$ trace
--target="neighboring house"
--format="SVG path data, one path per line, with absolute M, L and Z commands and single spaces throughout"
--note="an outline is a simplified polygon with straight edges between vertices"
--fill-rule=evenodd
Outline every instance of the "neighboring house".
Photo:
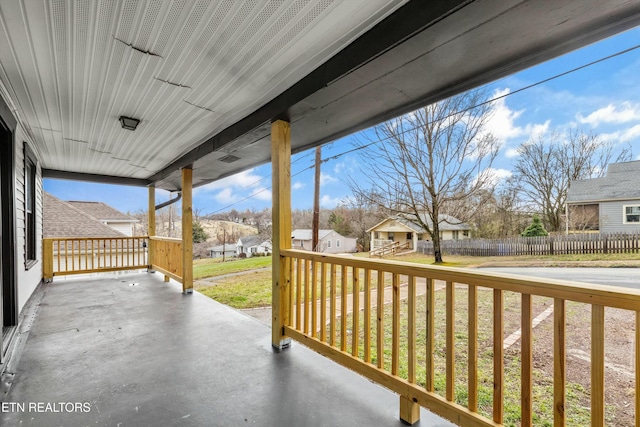
M 430 235 L 415 220 L 411 220 L 411 215 L 400 214 L 389 217 L 366 231 L 371 233 L 371 251 L 395 242 L 403 243 L 408 243 L 411 250 L 415 250 L 417 246 L 417 242 L 421 240 L 431 240 Z M 471 227 L 458 219 L 449 215 L 441 214 L 439 224 L 441 240 L 456 240 L 469 239 Z M 423 221 L 431 227 L 432 223 L 427 215 L 422 215 Z
M 356 239 L 343 236 L 333 230 L 318 230 L 318 237 L 319 239 L 317 252 L 332 253 L 351 253 L 357 251 L 357 246 Z M 297 229 L 292 232 L 292 249 L 312 250 L 312 229 Z
M 236 252 L 237 256 L 241 256 L 241 254 L 245 254 L 246 257 L 249 257 L 257 255 L 267 255 L 272 253 L 272 243 L 270 239 L 268 240 L 256 235 L 245 236 L 238 239 L 236 246 Z
M 224 245 L 220 245 L 209 248 L 208 249 L 211 258 L 219 258 L 224 256 L 226 258 L 236 257 L 237 244 L 226 244 Z
M 121 212 L 102 202 L 80 201 L 68 201 L 69 204 L 86 213 L 111 228 L 127 236 L 133 236 L 134 224 L 139 221 Z
M 640 161 L 627 162 L 610 164 L 604 177 L 572 181 L 567 196 L 567 231 L 599 231 L 603 233 L 627 233 L 640 232 Z
M 43 238 L 49 238 L 72 237 L 125 237 L 123 233 L 107 225 L 83 210 L 79 209 L 75 203 L 66 202 L 59 199 L 48 193 L 43 192 Z

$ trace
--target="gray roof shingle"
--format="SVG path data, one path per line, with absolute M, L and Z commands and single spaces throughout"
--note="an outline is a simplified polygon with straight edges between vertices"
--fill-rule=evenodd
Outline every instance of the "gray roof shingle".
M 102 202 L 84 201 L 68 201 L 67 203 L 86 213 L 99 220 L 110 220 L 138 222 L 135 219 Z
M 570 185 L 567 196 L 567 203 L 577 203 L 592 202 L 608 200 L 627 200 L 640 199 L 640 161 L 632 161 L 630 162 L 614 163 L 609 165 L 607 171 L 606 176 L 599 178 L 595 178 L 573 181 Z
M 125 235 L 103 224 L 99 220 L 84 212 L 67 202 L 60 200 L 48 193 L 44 192 L 43 221 L 43 232 L 44 238 L 77 237 L 124 237 Z

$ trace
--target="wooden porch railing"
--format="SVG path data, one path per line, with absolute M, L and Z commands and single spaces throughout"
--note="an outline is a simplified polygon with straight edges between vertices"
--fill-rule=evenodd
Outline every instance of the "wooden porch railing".
M 534 378 L 533 355 L 545 349 L 534 349 L 533 330 L 533 314 L 541 300 L 552 302 L 553 344 L 553 401 L 549 408 L 555 425 L 565 425 L 567 420 L 566 407 L 566 302 L 584 303 L 591 308 L 591 325 L 584 325 L 584 330 L 590 330 L 591 346 L 589 362 L 591 369 L 591 426 L 605 425 L 605 308 L 629 309 L 640 323 L 640 291 L 599 285 L 585 287 L 575 283 L 550 280 L 531 280 L 517 276 L 481 273 L 441 267 L 313 253 L 295 250 L 281 250 L 281 256 L 290 266 L 288 281 L 290 288 L 284 333 L 329 358 L 400 394 L 400 416 L 410 424 L 418 420 L 421 405 L 459 425 L 468 426 L 499 426 L 504 422 L 506 378 L 519 393 L 518 401 L 510 406 L 520 407 L 519 422 L 523 427 L 533 425 Z M 639 370 L 640 324 L 636 322 L 635 385 L 636 421 L 640 405 Z M 505 325 L 520 340 L 519 355 L 505 359 Z M 506 359 L 509 363 L 509 377 L 505 378 Z M 483 306 L 478 305 L 480 291 L 482 295 Z
M 182 240 L 180 239 L 153 236 L 149 238 L 150 244 L 150 251 L 152 251 L 152 263 L 151 268 L 162 273 L 167 277 L 170 277 L 181 283 L 183 282 Z
M 55 276 L 138 269 L 148 267 L 146 250 L 147 236 L 134 237 L 108 238 L 103 237 L 87 238 L 43 238 L 43 275 L 45 280 L 50 280 Z

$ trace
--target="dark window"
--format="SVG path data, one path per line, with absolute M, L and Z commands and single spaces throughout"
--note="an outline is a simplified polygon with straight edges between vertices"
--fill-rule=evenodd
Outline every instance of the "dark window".
M 25 180 L 24 184 L 25 200 L 25 265 L 28 269 L 37 260 L 36 249 L 36 211 L 36 183 L 37 163 L 33 153 L 25 144 L 24 162 Z
M 640 205 L 632 205 L 630 206 L 625 206 L 625 212 L 624 223 L 639 223 L 640 221 Z

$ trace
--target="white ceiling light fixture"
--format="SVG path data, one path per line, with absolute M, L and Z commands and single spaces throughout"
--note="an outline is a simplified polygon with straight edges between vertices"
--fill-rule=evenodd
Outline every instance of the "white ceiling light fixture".
M 132 130 L 130 131 L 135 131 L 140 121 L 139 119 L 132 118 L 124 116 L 119 116 L 119 120 L 123 129 Z

